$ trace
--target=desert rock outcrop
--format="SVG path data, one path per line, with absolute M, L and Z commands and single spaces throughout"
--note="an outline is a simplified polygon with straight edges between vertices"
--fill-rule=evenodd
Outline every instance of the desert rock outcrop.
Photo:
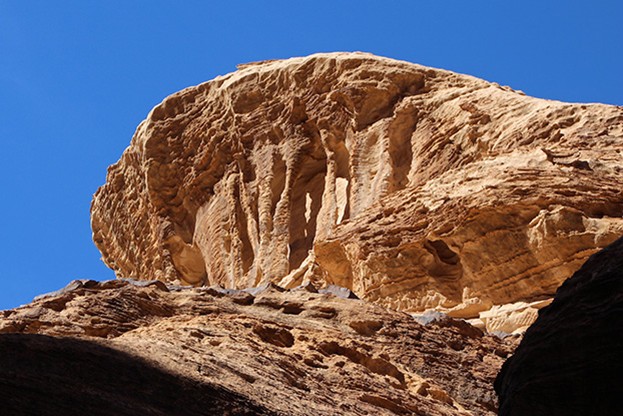
M 571 104 L 528 97 L 518 91 L 472 77 L 360 53 L 337 53 L 243 65 L 238 71 L 172 95 L 153 109 L 138 129 L 119 162 L 110 167 L 106 184 L 97 191 L 92 206 L 93 237 L 106 262 L 120 277 L 161 280 L 174 283 L 244 288 L 272 281 L 288 289 L 307 282 L 345 286 L 364 299 L 412 313 L 435 308 L 456 317 L 476 319 L 490 331 L 526 328 L 564 279 L 571 275 L 589 256 L 623 234 L 623 172 L 623 108 L 596 104 Z
M 588 415 L 613 416 L 621 414 L 621 388 L 623 380 L 623 358 L 621 354 L 623 347 L 623 239 L 619 239 L 610 246 L 594 255 L 569 279 L 559 288 L 551 305 L 541 310 L 535 323 L 529 328 L 515 353 L 504 365 L 496 381 L 496 390 L 500 396 L 500 416 Z
M 393 311 L 359 300 L 318 293 L 310 286 L 287 291 L 271 285 L 244 291 L 209 287 L 196 288 L 168 286 L 158 281 L 117 280 L 104 282 L 75 281 L 64 290 L 41 297 L 26 306 L 4 312 L 0 320 L 0 393 L 3 414 L 20 415 L 142 414 L 167 415 L 375 415 L 495 415 L 497 400 L 491 384 L 503 361 L 514 348 L 513 339 L 500 340 L 465 323 L 440 314 L 422 325 L 405 313 Z

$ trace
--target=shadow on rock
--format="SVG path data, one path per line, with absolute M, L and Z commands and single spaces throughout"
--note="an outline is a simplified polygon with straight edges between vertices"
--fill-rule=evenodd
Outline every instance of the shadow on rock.
M 0 338 L 0 401 L 3 415 L 37 415 L 41 416 L 74 415 L 180 415 L 270 415 L 275 414 L 233 392 L 218 386 L 203 384 L 168 372 L 141 358 L 89 341 L 29 334 L 2 334 Z
M 495 388 L 500 398 L 500 415 L 505 416 L 549 416 L 594 415 L 605 416 L 622 414 L 621 399 L 623 376 L 623 255 L 623 238 L 594 255 L 570 278 L 559 288 L 551 305 L 541 310 L 537 321 L 528 329 L 523 340 L 513 356 L 506 361 L 495 382 Z

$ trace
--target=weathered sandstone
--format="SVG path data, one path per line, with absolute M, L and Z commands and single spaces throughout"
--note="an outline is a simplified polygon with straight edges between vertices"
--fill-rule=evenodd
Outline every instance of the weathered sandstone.
M 310 286 L 288 291 L 269 285 L 248 291 L 167 286 L 161 282 L 117 280 L 104 282 L 76 281 L 63 290 L 40 298 L 26 306 L 4 312 L 0 320 L 0 394 L 3 415 L 137 415 L 397 415 L 495 415 L 497 403 L 492 383 L 505 357 L 513 350 L 515 339 L 502 340 L 483 333 L 464 322 L 439 314 L 422 325 L 408 315 L 359 300 L 318 293 Z
M 270 281 L 289 288 L 308 282 L 345 286 L 364 299 L 412 313 L 434 308 L 459 318 L 476 319 L 489 330 L 513 331 L 528 326 L 559 285 L 593 253 L 623 235 L 623 170 L 623 108 L 596 104 L 572 104 L 532 98 L 512 89 L 467 76 L 360 53 L 337 53 L 244 65 L 236 72 L 174 94 L 155 107 L 139 127 L 119 162 L 109 168 L 107 183 L 97 191 L 92 204 L 92 234 L 105 262 L 121 277 L 234 288 L 255 286 Z M 520 311 L 500 305 L 520 303 L 530 304 Z
M 623 381 L 623 279 L 623 239 L 619 239 L 610 246 L 594 255 L 569 279 L 559 288 L 551 305 L 541 310 L 538 319 L 527 331 L 515 353 L 504 365 L 495 383 L 496 390 L 500 396 L 500 416 L 560 416 L 587 415 L 613 416 L 622 414 L 621 397 Z

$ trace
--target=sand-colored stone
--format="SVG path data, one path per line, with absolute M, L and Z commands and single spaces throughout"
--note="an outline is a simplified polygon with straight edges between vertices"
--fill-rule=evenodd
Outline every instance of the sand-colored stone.
M 163 283 L 117 280 L 108 282 L 76 281 L 64 290 L 40 298 L 26 306 L 4 312 L 0 319 L 0 348 L 4 353 L 0 361 L 0 390 L 5 414 L 18 415 L 144 414 L 167 415 L 350 415 L 495 415 L 497 402 L 492 383 L 503 361 L 515 347 L 514 340 L 502 340 L 483 333 L 464 322 L 445 317 L 421 325 L 411 316 L 359 300 L 318 293 L 310 286 L 289 291 L 271 286 L 244 291 L 215 288 L 166 287 Z M 39 392 L 34 401 L 30 393 Z
M 105 261 L 121 278 L 154 279 L 193 285 L 216 284 L 232 288 L 251 287 L 270 280 L 288 288 L 307 282 L 342 285 L 353 290 L 361 298 L 413 313 L 435 308 L 470 320 L 495 305 L 540 301 L 552 296 L 558 286 L 593 253 L 623 233 L 623 150 L 623 108 L 597 104 L 572 104 L 533 98 L 508 88 L 468 76 L 360 53 L 336 53 L 244 65 L 236 72 L 174 94 L 153 109 L 139 127 L 119 162 L 110 167 L 106 184 L 97 191 L 92 204 L 93 237 Z
M 537 301 L 528 303 L 524 302 L 519 302 L 503 305 L 495 305 L 490 309 L 479 313 L 479 320 L 482 321 L 487 332 L 516 333 L 523 333 L 537 318 L 539 310 L 551 303 L 552 298 L 541 301 Z

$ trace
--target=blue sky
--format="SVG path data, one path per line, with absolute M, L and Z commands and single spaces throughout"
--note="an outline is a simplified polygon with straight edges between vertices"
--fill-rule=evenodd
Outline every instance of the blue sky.
M 317 52 L 357 50 L 466 73 L 520 89 L 533 96 L 576 102 L 600 102 L 623 105 L 623 1 L 444 1 L 440 0 L 420 1 L 211 1 L 18 1 L 0 0 L 0 180 L 1 188 L 0 217 L 3 221 L 0 242 L 0 310 L 29 302 L 35 295 L 57 289 L 76 278 L 111 279 L 115 275 L 104 266 L 91 240 L 88 211 L 92 195 L 105 180 L 106 168 L 120 157 L 136 127 L 154 105 L 173 92 L 234 70 L 237 63 L 305 55 Z

